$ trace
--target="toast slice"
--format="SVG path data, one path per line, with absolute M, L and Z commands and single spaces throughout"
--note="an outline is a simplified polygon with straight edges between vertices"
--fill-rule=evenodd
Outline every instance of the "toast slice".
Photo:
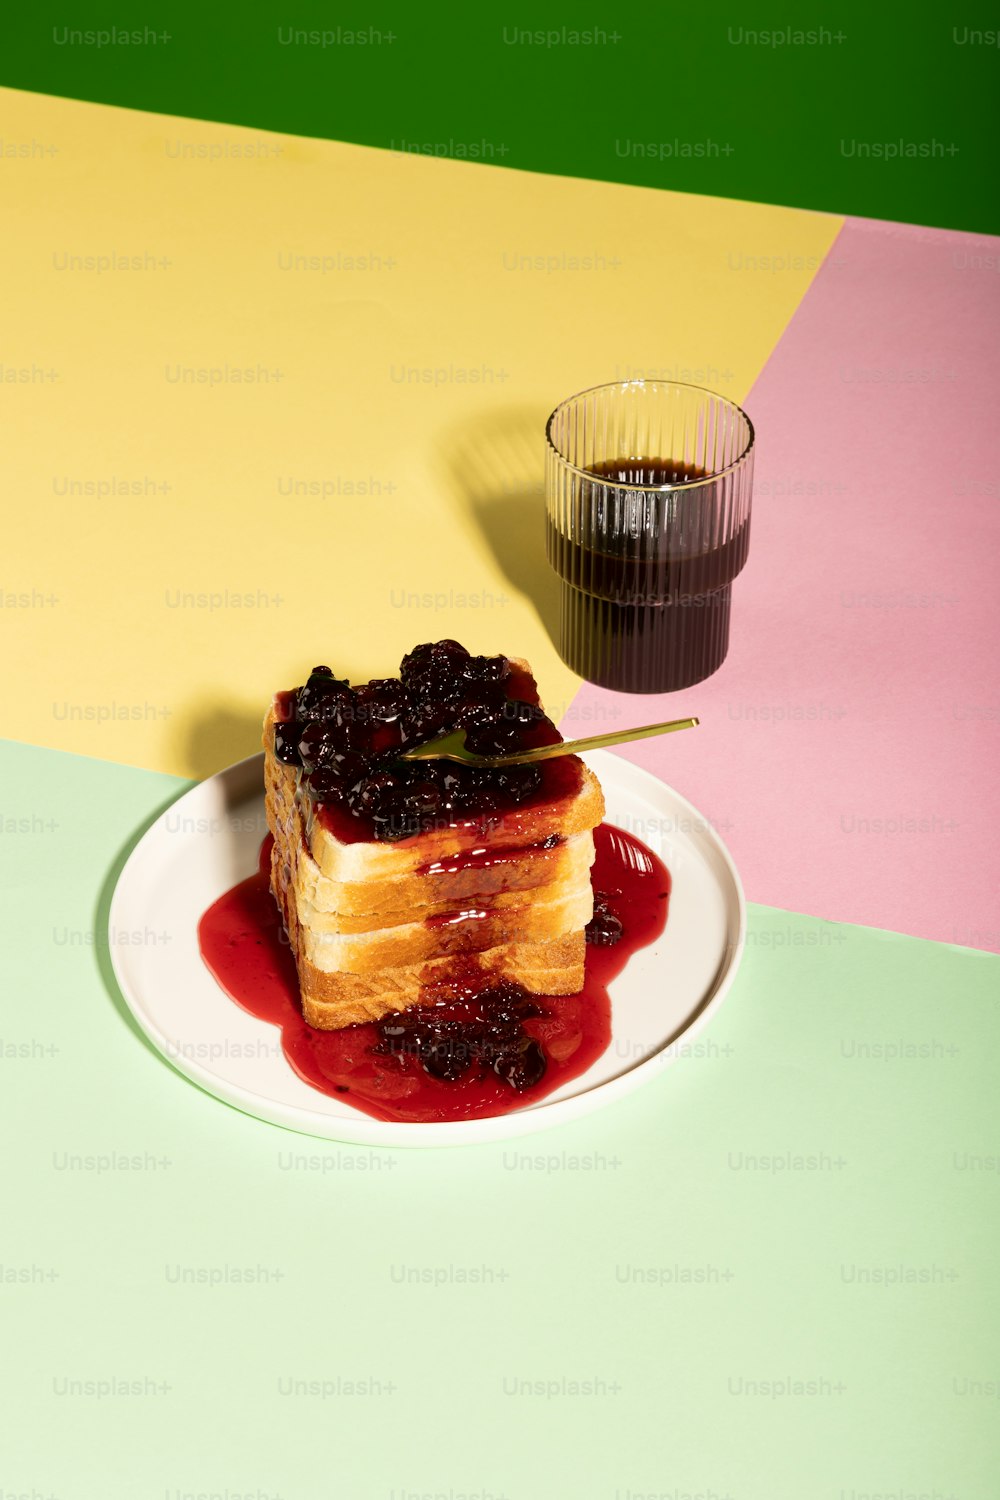
M 368 881 L 336 882 L 321 874 L 311 854 L 298 860 L 296 893 L 299 904 L 311 908 L 319 922 L 325 914 L 336 914 L 346 930 L 361 930 L 413 920 L 414 908 L 425 908 L 427 914 L 450 909 L 456 900 L 487 900 L 496 905 L 513 905 L 528 898 L 527 894 L 543 885 L 570 885 L 587 881 L 594 854 L 592 835 L 588 830 L 547 847 L 543 843 L 506 851 L 476 850 L 436 860 L 422 870 Z
M 593 829 L 603 816 L 603 798 L 595 776 L 574 756 L 546 763 L 558 770 L 521 804 L 493 800 L 488 816 L 455 814 L 394 842 L 375 839 L 362 819 L 318 802 L 310 793 L 310 777 L 275 753 L 275 729 L 290 719 L 290 694 L 277 695 L 264 723 L 266 806 L 272 836 L 271 883 L 296 961 L 305 1020 L 328 1030 L 365 1021 L 464 990 L 480 975 L 482 984 L 510 979 L 535 994 L 571 994 L 583 987 L 584 930 L 593 910 L 589 871 L 594 857 Z M 520 700 L 538 696 L 527 663 L 514 662 Z
M 585 958 L 584 929 L 544 943 L 509 942 L 468 955 L 458 968 L 451 954 L 433 960 L 383 968 L 372 973 L 327 972 L 312 965 L 305 950 L 305 936 L 299 924 L 295 901 L 281 875 L 275 872 L 277 843 L 272 852 L 272 882 L 297 967 L 304 1019 L 316 1029 L 335 1029 L 375 1020 L 433 999 L 447 1000 L 467 991 L 471 978 L 480 973 L 484 984 L 501 978 L 513 981 L 534 994 L 556 995 L 577 993 L 583 986 Z

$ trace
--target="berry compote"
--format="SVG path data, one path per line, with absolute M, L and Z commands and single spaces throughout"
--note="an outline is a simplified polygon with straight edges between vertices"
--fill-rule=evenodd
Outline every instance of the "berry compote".
M 322 820 L 342 842 L 404 840 L 439 827 L 468 822 L 486 829 L 512 811 L 573 794 L 579 784 L 580 766 L 571 756 L 538 765 L 516 765 L 504 768 L 475 768 L 442 760 L 402 761 L 399 753 L 457 729 L 465 729 L 467 747 L 476 754 L 495 756 L 558 742 L 561 736 L 539 705 L 533 679 L 504 656 L 473 655 L 457 641 L 448 639 L 419 645 L 403 658 L 398 678 L 376 679 L 354 687 L 323 664 L 314 668 L 305 684 L 275 700 L 274 754 L 284 763 L 301 769 L 304 787 Z

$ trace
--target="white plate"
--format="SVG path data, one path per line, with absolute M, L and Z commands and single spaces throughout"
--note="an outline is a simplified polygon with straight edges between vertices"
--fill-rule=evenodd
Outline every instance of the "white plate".
M 636 952 L 611 986 L 613 1039 L 590 1069 L 531 1107 L 487 1119 L 431 1124 L 384 1123 L 310 1087 L 296 1075 L 282 1053 L 278 1028 L 245 1012 L 223 992 L 201 961 L 196 931 L 201 914 L 216 898 L 255 870 L 260 842 L 265 833 L 261 753 L 233 766 L 182 795 L 143 835 L 121 872 L 110 907 L 110 950 L 118 983 L 135 1018 L 154 1046 L 175 1068 L 215 1096 L 256 1117 L 307 1134 L 370 1146 L 446 1145 L 497 1140 L 567 1122 L 620 1097 L 656 1075 L 686 1047 L 719 1006 L 737 971 L 744 947 L 746 916 L 742 887 L 730 855 L 716 833 L 685 799 L 647 772 L 605 750 L 584 757 L 602 782 L 608 821 L 638 836 L 659 854 L 671 872 L 673 886 L 666 929 L 657 942 Z M 137 940 L 150 931 L 157 940 Z

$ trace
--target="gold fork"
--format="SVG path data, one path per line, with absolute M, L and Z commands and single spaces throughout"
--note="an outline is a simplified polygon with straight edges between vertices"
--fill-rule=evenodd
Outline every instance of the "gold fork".
M 692 717 L 626 729 L 519 751 L 501 756 L 480 756 L 466 748 L 466 731 L 462 729 L 451 731 L 429 742 L 405 751 L 399 758 L 407 761 L 442 759 L 482 768 L 501 768 L 509 765 L 528 764 L 648 737 L 689 729 L 699 724 L 698 718 Z

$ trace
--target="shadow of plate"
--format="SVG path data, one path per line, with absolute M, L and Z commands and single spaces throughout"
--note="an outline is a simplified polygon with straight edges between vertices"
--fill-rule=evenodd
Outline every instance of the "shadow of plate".
M 165 798 L 130 835 L 115 855 L 102 884 L 94 911 L 93 930 L 95 937 L 94 953 L 96 965 L 105 990 L 120 1018 L 145 1049 L 169 1067 L 170 1063 L 148 1038 L 134 1017 L 119 986 L 112 962 L 110 941 L 103 941 L 109 933 L 111 906 L 115 889 L 128 858 L 148 830 L 174 802 L 184 795 L 189 788 L 185 787 Z

